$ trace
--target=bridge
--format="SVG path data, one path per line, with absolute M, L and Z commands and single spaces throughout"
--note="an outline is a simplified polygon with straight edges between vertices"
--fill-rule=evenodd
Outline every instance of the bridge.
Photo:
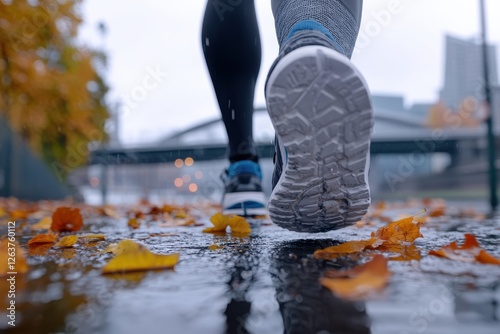
M 401 154 L 416 153 L 423 154 L 439 152 L 448 153 L 453 161 L 457 161 L 459 154 L 468 150 L 478 150 L 485 147 L 485 128 L 481 127 L 474 129 L 459 128 L 455 129 L 430 129 L 425 127 L 419 121 L 400 115 L 382 110 L 376 110 L 375 115 L 375 123 L 371 146 L 371 154 Z M 203 131 L 216 125 L 222 126 L 221 119 L 216 119 L 196 126 L 168 137 L 161 141 L 148 146 L 124 148 L 120 147 L 103 147 L 92 151 L 89 160 L 89 165 L 109 165 L 171 163 L 178 159 L 192 158 L 196 161 L 204 161 L 225 159 L 227 155 L 227 146 L 224 142 L 216 143 L 209 143 L 205 140 L 195 144 L 185 144 L 181 139 Z M 260 158 L 269 158 L 273 156 L 274 146 L 271 140 L 263 141 L 255 141 Z M 265 112 L 266 108 L 257 108 L 256 114 Z

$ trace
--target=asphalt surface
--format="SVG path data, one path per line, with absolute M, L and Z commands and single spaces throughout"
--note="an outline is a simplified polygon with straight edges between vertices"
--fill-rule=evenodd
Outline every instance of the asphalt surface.
M 266 220 L 250 220 L 253 230 L 249 237 L 222 236 L 202 233 L 203 225 L 171 228 L 160 227 L 153 221 L 133 231 L 128 227 L 125 218 L 95 217 L 85 225 L 85 231 L 106 234 L 106 241 L 64 250 L 50 250 L 43 256 L 29 255 L 30 272 L 18 277 L 17 312 L 17 326 L 9 329 L 3 313 L 0 330 L 12 333 L 277 333 L 377 333 L 385 334 L 430 333 L 500 334 L 500 266 L 460 262 L 429 256 L 427 252 L 454 241 L 462 241 L 464 233 L 473 233 L 485 250 L 500 258 L 500 218 L 465 217 L 459 213 L 465 205 L 446 209 L 452 214 L 434 218 L 422 228 L 423 238 L 417 240 L 416 244 L 422 255 L 421 261 L 389 262 L 389 267 L 393 274 L 386 289 L 367 300 L 354 302 L 340 299 L 318 283 L 325 269 L 349 268 L 363 261 L 363 257 L 342 257 L 329 261 L 313 259 L 312 253 L 316 250 L 346 241 L 364 239 L 385 222 L 374 222 L 374 226 L 354 227 L 322 234 L 302 234 L 285 231 Z M 101 269 L 111 256 L 101 252 L 108 244 L 129 238 L 141 242 L 154 252 L 164 254 L 179 252 L 181 260 L 173 270 L 102 276 Z M 394 218 L 415 214 L 421 208 L 404 205 L 387 210 L 384 215 Z M 197 211 L 197 222 L 209 225 L 210 211 Z M 32 235 L 26 234 L 19 241 L 25 245 Z M 161 232 L 162 236 L 150 236 Z

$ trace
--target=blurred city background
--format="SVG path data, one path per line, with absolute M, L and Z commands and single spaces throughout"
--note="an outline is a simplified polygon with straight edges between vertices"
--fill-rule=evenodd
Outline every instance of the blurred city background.
M 201 51 L 200 31 L 205 2 L 113 1 L 18 1 L 0 0 L 0 195 L 27 199 L 60 198 L 72 195 L 89 203 L 131 203 L 145 197 L 153 202 L 219 201 L 222 192 L 221 171 L 228 166 L 225 157 L 226 136 Z M 375 120 L 370 177 L 373 198 L 404 199 L 410 197 L 442 197 L 456 199 L 488 200 L 487 113 L 484 103 L 483 53 L 478 2 L 467 0 L 400 0 L 395 7 L 390 0 L 365 1 L 363 21 L 353 61 L 364 75 L 372 91 Z M 269 0 L 256 0 L 263 46 L 263 60 L 256 92 L 254 138 L 259 147 L 266 191 L 270 193 L 274 131 L 265 109 L 263 87 L 267 72 L 278 51 Z M 489 74 L 492 91 L 495 134 L 500 131 L 500 93 L 497 46 L 500 42 L 500 21 L 494 20 L 493 13 L 500 12 L 500 3 L 490 0 L 487 4 Z

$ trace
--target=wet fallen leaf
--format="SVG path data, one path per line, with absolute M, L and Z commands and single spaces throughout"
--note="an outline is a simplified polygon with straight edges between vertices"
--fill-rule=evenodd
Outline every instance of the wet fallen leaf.
M 7 215 L 7 213 L 3 207 L 0 207 L 0 217 L 3 217 Z
M 31 229 L 42 230 L 49 230 L 52 224 L 52 217 L 44 217 L 37 223 L 31 226 Z
M 60 232 L 67 231 L 76 231 L 80 230 L 83 225 L 83 221 L 79 208 L 60 207 L 53 213 L 52 217 L 52 221 L 51 230 Z
M 129 218 L 127 225 L 132 228 L 134 229 L 138 229 L 139 228 L 141 224 L 140 223 L 137 219 L 133 218 L 131 218 L 130 220 Z
M 465 234 L 465 240 L 462 246 L 458 246 L 457 242 L 453 242 L 446 246 L 444 246 L 438 250 L 432 250 L 428 253 L 433 256 L 444 257 L 453 260 L 465 262 L 477 262 L 485 264 L 500 264 L 500 260 L 487 252 L 481 247 L 474 235 L 470 234 Z
M 72 247 L 78 240 L 78 236 L 73 235 L 69 235 L 62 238 L 53 246 L 55 247 L 64 248 L 68 247 Z
M 179 262 L 179 254 L 163 255 L 153 253 L 143 246 L 139 244 L 132 246 L 133 241 L 129 240 L 125 240 L 118 244 L 117 250 L 120 249 L 120 246 L 124 241 L 128 241 L 126 251 L 123 251 L 110 260 L 102 270 L 103 274 L 139 271 L 165 269 L 171 269 Z
M 315 251 L 314 256 L 319 259 L 331 259 L 337 257 L 338 254 L 347 254 L 360 252 L 370 245 L 374 241 L 371 239 L 369 240 L 351 241 L 338 245 Z
M 81 238 L 85 239 L 89 241 L 101 241 L 106 239 L 106 238 L 105 234 L 85 234 L 87 235 L 82 235 L 78 237 Z
M 327 249 L 317 250 L 314 254 L 315 258 L 328 259 L 332 259 L 337 257 L 341 254 L 350 254 L 360 252 L 366 249 L 394 252 L 403 252 L 400 257 L 393 258 L 396 260 L 405 260 L 420 259 L 420 256 L 412 250 L 409 254 L 409 249 L 402 246 L 411 246 L 416 239 L 422 236 L 420 229 L 421 223 L 413 219 L 417 216 L 411 216 L 391 223 L 379 229 L 371 234 L 371 238 L 367 240 L 350 241 L 342 244 L 326 248 Z
M 31 246 L 37 244 L 56 243 L 55 242 L 57 239 L 57 234 L 51 233 L 47 233 L 43 234 L 38 234 L 28 241 L 28 246 Z
M 205 233 L 225 233 L 228 226 L 230 227 L 233 234 L 240 235 L 247 235 L 251 233 L 251 229 L 249 224 L 247 220 L 243 217 L 235 215 L 224 215 L 220 213 L 215 213 L 210 219 L 210 220 L 214 226 L 207 228 L 202 231 Z
M 146 247 L 132 240 L 127 239 L 121 241 L 117 244 L 115 250 L 111 252 L 116 255 L 125 254 L 125 253 L 134 252 L 146 249 Z
M 373 293 L 382 290 L 387 284 L 392 273 L 387 268 L 388 260 L 381 255 L 375 255 L 371 261 L 355 268 L 339 272 L 333 271 L 329 271 L 325 273 L 325 277 L 320 279 L 320 283 L 341 298 L 359 300 L 367 297 Z
M 232 234 L 245 235 L 249 234 L 251 233 L 251 229 L 249 224 L 247 220 L 243 217 L 239 216 L 233 216 L 229 218 L 229 225 L 231 229 Z
M 404 218 L 380 228 L 374 233 L 372 233 L 372 240 L 374 237 L 377 241 L 374 243 L 376 244 L 381 241 L 381 244 L 388 245 L 397 244 L 401 244 L 408 245 L 414 242 L 418 238 L 423 237 L 420 231 L 421 223 L 413 221 L 415 216 Z
M 227 227 L 228 225 L 229 227 L 229 216 L 225 215 L 221 213 L 215 213 L 210 219 L 211 223 L 215 226 L 211 227 L 208 227 L 201 232 L 206 233 L 210 233 L 225 232 Z
M 22 274 L 28 271 L 28 265 L 26 260 L 24 251 L 17 242 L 11 242 L 7 239 L 2 239 L 4 240 L 0 240 L 0 277 L 8 275 L 7 273 L 11 272 L 15 272 L 18 274 Z M 14 260 L 12 263 L 12 259 Z
M 476 260 L 481 263 L 486 264 L 495 264 L 500 265 L 500 259 L 493 256 L 484 250 L 481 250 L 477 256 L 476 255 Z

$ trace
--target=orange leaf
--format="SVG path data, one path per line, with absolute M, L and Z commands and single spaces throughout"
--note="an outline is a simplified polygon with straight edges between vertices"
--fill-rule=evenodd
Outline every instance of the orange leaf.
M 500 264 L 500 260 L 482 249 L 480 245 L 474 235 L 470 234 L 465 234 L 465 240 L 463 245 L 458 246 L 456 242 L 453 242 L 446 246 L 444 246 L 438 250 L 432 250 L 428 253 L 433 256 L 444 257 L 453 260 L 465 262 L 477 262 L 487 264 Z
M 83 225 L 83 221 L 79 208 L 60 207 L 53 213 L 52 217 L 52 221 L 51 230 L 60 232 L 67 231 L 76 231 L 80 230 Z
M 320 283 L 337 295 L 342 298 L 349 299 L 364 299 L 372 293 L 383 289 L 386 285 L 392 273 L 389 271 L 387 266 L 388 260 L 381 255 L 375 255 L 373 260 L 360 266 L 347 270 L 341 272 L 329 271 L 324 275 L 327 277 L 320 279 Z
M 352 241 L 339 245 L 316 251 L 313 255 L 317 258 L 330 259 L 337 257 L 338 254 L 348 254 L 360 252 L 366 249 L 374 249 L 384 251 L 392 251 L 390 246 L 409 246 L 413 244 L 414 240 L 422 236 L 420 229 L 421 223 L 414 221 L 415 216 L 413 216 L 396 221 L 380 228 L 371 234 L 371 238 L 368 240 Z M 414 252 L 410 255 L 404 255 L 408 250 L 403 247 L 392 247 L 397 250 L 393 252 L 402 253 L 402 257 L 394 258 L 394 260 L 410 259 L 420 259 L 420 255 Z
M 7 272 L 15 272 L 20 274 L 24 273 L 28 271 L 28 266 L 26 261 L 24 252 L 17 242 L 11 242 L 7 239 L 2 239 L 4 240 L 0 240 L 0 277 L 8 275 Z M 12 257 L 14 257 L 14 263 L 9 262 Z
M 395 244 L 406 244 L 408 245 L 414 242 L 417 238 L 422 237 L 420 230 L 421 223 L 417 222 L 414 222 L 414 215 L 397 221 L 378 229 L 374 234 L 373 232 L 371 237 L 383 242 L 381 243 L 388 245 Z
M 363 250 L 372 243 L 372 239 L 369 240 L 351 241 L 338 245 L 315 251 L 314 254 L 315 258 L 320 259 L 331 259 L 337 257 L 338 254 L 348 254 L 355 253 L 359 252 Z
M 476 260 L 481 263 L 486 264 L 495 264 L 500 265 L 500 259 L 497 258 L 493 256 L 484 250 L 481 250 L 477 256 L 476 255 Z
M 57 235 L 52 233 L 47 233 L 45 234 L 38 234 L 28 241 L 28 246 L 36 245 L 38 244 L 55 243 L 56 239 L 57 239 Z
M 130 220 L 129 218 L 127 225 L 132 228 L 134 229 L 138 229 L 139 228 L 141 224 L 140 223 L 137 219 L 133 218 L 131 218 Z

